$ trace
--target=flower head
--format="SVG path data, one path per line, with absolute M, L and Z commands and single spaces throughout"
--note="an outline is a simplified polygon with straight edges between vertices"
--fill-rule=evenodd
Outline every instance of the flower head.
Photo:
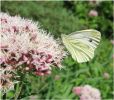
M 30 20 L 22 18 L 19 16 L 11 16 L 5 13 L 0 13 L 0 21 L 1 25 L 0 32 L 0 48 L 1 50 L 0 55 L 0 59 L 1 69 L 11 67 L 11 68 L 13 71 L 22 70 L 20 71 L 24 73 L 24 72 L 29 71 L 35 74 L 40 76 L 44 75 L 51 74 L 51 70 L 53 66 L 61 67 L 61 63 L 62 59 L 66 56 L 67 53 L 64 51 L 64 47 L 60 45 L 60 42 L 56 40 L 48 33 L 40 28 L 39 24 Z M 6 81 L 11 83 L 10 79 L 6 79 L 8 80 Z M 7 75 L 2 73 L 2 76 Z M 2 80 L 1 78 L 0 80 Z M 2 85 L 1 86 L 2 88 Z
M 73 88 L 73 92 L 77 95 L 80 96 L 80 100 L 101 100 L 100 91 L 98 89 L 94 88 L 89 85 L 84 85 L 86 86 L 82 86 Z
M 114 46 L 114 40 L 111 40 L 111 42 Z
M 109 73 L 105 72 L 104 73 L 103 75 L 104 79 L 109 79 L 110 77 Z
M 12 58 L 14 62 L 14 59 L 17 67 L 20 62 L 25 63 L 30 65 L 34 65 L 36 69 L 40 69 L 44 70 L 44 66 L 46 67 L 45 70 L 47 69 L 51 69 L 50 66 L 51 65 L 55 65 L 59 67 L 59 66 L 61 63 L 61 61 L 66 54 L 63 47 L 60 44 L 59 46 L 59 42 L 55 40 L 52 36 L 45 31 L 41 29 L 39 29 L 39 24 L 34 22 L 31 20 L 24 19 L 18 16 L 16 16 L 12 17 L 5 13 L 1 13 L 0 20 L 1 18 L 1 42 L 0 46 L 1 48 L 2 54 L 6 56 L 8 60 Z M 6 60 L 5 64 L 7 62 Z
M 13 89 L 14 85 L 14 83 L 12 79 L 13 78 L 12 74 L 13 76 L 13 72 L 11 71 L 13 71 L 11 67 L 12 66 L 9 66 L 5 67 L 3 63 L 0 67 L 0 91 L 3 93 L 5 93 L 10 90 Z
M 98 12 L 95 10 L 90 10 L 89 14 L 87 15 L 91 16 L 95 17 L 93 16 L 98 16 Z
M 74 94 L 79 95 L 81 94 L 82 88 L 83 87 L 74 87 L 72 91 L 73 91 Z

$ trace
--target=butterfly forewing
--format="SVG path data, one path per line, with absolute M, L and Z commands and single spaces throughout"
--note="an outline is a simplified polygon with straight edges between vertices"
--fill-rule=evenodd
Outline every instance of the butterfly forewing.
M 98 44 L 99 44 L 101 36 L 100 32 L 90 29 L 92 30 L 86 30 L 74 32 L 69 35 L 62 35 L 62 40 L 64 44 L 70 53 L 73 59 L 78 61 L 79 63 L 83 62 L 87 62 L 88 61 L 94 57 L 94 51 Z

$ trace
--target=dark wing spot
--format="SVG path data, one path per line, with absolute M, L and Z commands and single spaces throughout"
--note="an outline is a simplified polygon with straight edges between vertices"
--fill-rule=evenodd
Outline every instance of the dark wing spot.
M 89 42 L 92 42 L 92 39 L 89 39 Z

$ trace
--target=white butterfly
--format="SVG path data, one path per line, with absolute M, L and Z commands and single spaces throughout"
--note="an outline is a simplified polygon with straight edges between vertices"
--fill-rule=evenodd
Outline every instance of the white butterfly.
M 68 50 L 71 55 L 73 59 L 80 63 L 89 61 L 90 60 L 94 57 L 94 52 L 100 41 L 101 37 L 101 35 L 99 31 L 91 29 L 87 30 L 78 31 L 74 32 L 68 35 L 64 35 L 64 34 L 61 35 L 63 43 Z

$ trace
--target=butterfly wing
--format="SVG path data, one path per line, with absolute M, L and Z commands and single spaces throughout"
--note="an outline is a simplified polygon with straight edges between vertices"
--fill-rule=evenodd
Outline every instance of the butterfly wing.
M 85 30 L 74 32 L 69 35 L 63 35 L 61 36 L 62 38 L 63 43 L 66 47 L 70 53 L 73 59 L 80 63 L 89 61 L 90 60 L 94 57 L 94 52 L 96 48 L 100 41 L 101 37 L 101 36 L 100 32 L 92 29 L 88 30 Z

